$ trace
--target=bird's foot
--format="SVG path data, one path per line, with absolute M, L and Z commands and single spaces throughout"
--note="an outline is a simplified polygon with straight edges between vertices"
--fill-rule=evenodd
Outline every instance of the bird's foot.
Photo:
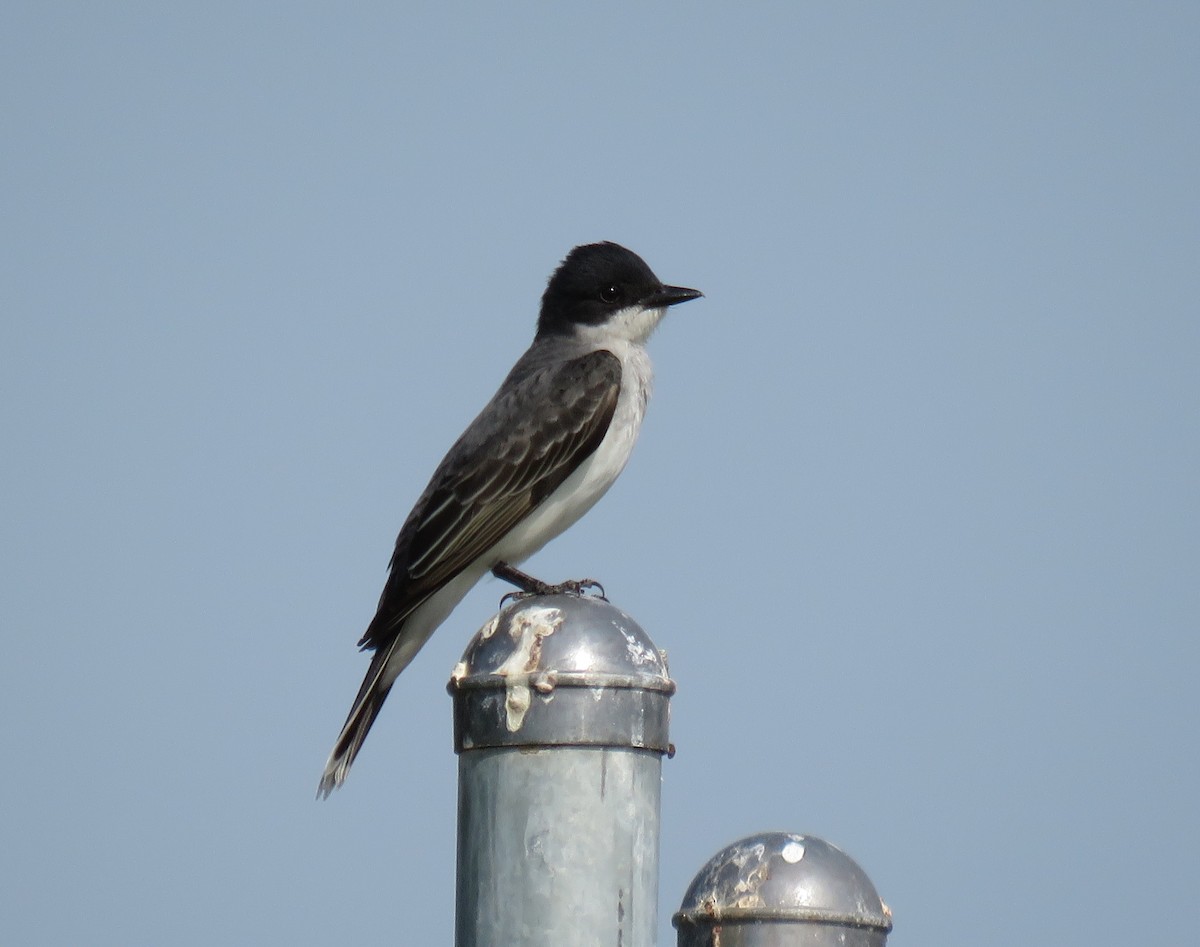
M 556 584 L 549 584 L 531 576 L 505 562 L 500 562 L 493 567 L 492 574 L 497 578 L 515 585 L 519 591 L 508 593 L 502 597 L 501 606 L 510 600 L 519 600 L 527 597 L 566 594 L 582 595 L 587 591 L 595 590 L 599 599 L 607 601 L 604 588 L 598 581 L 591 579 L 569 580 Z

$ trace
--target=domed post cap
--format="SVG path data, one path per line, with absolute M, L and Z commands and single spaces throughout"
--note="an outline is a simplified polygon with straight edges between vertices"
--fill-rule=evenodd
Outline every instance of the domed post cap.
M 782 947 L 788 945 L 858 947 L 882 947 L 892 926 L 891 913 L 860 866 L 836 846 L 812 836 L 784 833 L 763 833 L 737 841 L 716 854 L 695 877 L 672 921 L 678 931 L 678 947 L 697 947 L 719 944 L 723 947 Z
M 669 697 L 676 689 L 668 674 L 665 658 L 637 622 L 609 602 L 592 596 L 560 594 L 520 598 L 504 607 L 472 638 L 447 687 L 454 699 L 455 752 L 498 746 L 616 746 L 668 752 Z

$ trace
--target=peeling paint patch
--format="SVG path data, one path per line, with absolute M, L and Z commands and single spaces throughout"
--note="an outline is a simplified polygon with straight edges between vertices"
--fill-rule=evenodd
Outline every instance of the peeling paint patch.
M 531 675 L 537 668 L 540 660 L 543 639 L 557 631 L 564 619 L 559 609 L 544 607 L 522 609 L 508 632 L 514 643 L 514 650 L 497 670 L 497 675 L 505 678 L 505 725 L 509 732 L 516 732 L 521 728 L 531 703 Z M 539 691 L 544 685 L 544 675 L 539 675 Z
M 625 639 L 627 652 L 632 663 L 636 668 L 649 664 L 657 665 L 659 661 L 659 654 L 655 648 L 646 646 L 647 644 L 621 626 L 616 626 Z
M 757 843 L 736 850 L 728 857 L 728 863 L 736 869 L 732 877 L 723 871 L 708 878 L 708 889 L 701 897 L 700 902 L 703 912 L 714 918 L 720 917 L 722 908 L 752 909 L 765 907 L 766 903 L 760 892 L 761 887 L 770 878 L 769 864 L 764 843 Z
M 761 887 L 770 878 L 769 862 L 765 857 L 765 846 L 759 845 L 754 847 L 741 862 L 740 866 L 745 873 L 744 877 L 738 879 L 733 888 L 732 906 L 741 909 L 764 907 L 766 903 L 760 892 Z M 757 863 L 746 872 L 746 867 L 753 858 Z
M 479 635 L 482 640 L 488 640 L 494 635 L 499 626 L 500 617 L 500 613 L 496 613 L 480 630 Z

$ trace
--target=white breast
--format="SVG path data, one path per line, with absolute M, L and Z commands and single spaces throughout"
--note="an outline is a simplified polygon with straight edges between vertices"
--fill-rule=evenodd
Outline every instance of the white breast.
M 599 500 L 623 470 L 631 454 L 640 430 L 652 384 L 652 368 L 648 355 L 641 345 L 622 340 L 604 346 L 622 361 L 621 385 L 616 408 L 607 433 L 596 451 L 586 460 L 536 509 L 524 520 L 510 531 L 486 556 L 486 569 L 498 561 L 518 564 L 573 524 Z

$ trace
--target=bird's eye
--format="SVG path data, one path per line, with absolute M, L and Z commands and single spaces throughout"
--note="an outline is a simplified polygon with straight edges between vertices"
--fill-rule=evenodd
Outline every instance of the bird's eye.
M 602 302 L 609 303 L 616 302 L 620 296 L 620 291 L 618 286 L 614 285 L 607 285 L 601 289 L 599 295 Z

